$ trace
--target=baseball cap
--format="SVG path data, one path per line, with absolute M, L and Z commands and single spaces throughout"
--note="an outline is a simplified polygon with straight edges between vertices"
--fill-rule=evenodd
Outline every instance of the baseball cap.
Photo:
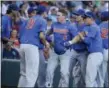
M 8 8 L 10 10 L 19 11 L 19 7 L 15 4 L 10 4 Z
M 107 11 L 105 11 L 101 13 L 101 18 L 109 18 L 109 12 Z
M 74 14 L 78 16 L 79 15 L 84 16 L 85 12 L 83 9 L 80 9 L 74 12 Z
M 40 14 L 41 14 L 46 11 L 47 11 L 46 7 L 42 5 L 39 5 L 37 9 L 37 13 Z
M 28 9 L 28 14 L 32 13 L 32 12 L 37 10 L 37 8 L 31 7 Z
M 88 11 L 90 12 L 86 12 L 83 17 L 86 18 L 93 18 L 94 20 L 95 16 L 93 13 L 94 12 Z

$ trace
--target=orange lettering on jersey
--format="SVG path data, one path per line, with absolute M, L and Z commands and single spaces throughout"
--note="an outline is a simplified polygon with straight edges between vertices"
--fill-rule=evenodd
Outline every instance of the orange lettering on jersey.
M 106 28 L 102 29 L 101 33 L 101 37 L 104 38 L 108 38 L 108 29 L 104 29 Z
M 67 34 L 68 32 L 68 30 L 64 29 L 54 29 L 53 31 L 57 33 L 63 34 Z

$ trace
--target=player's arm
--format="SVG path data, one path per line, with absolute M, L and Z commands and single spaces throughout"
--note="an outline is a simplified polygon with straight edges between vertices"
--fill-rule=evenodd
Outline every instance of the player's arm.
M 65 42 L 64 45 L 66 47 L 68 47 L 73 44 L 77 43 L 81 41 L 81 38 L 79 34 L 81 33 L 78 33 L 77 27 L 73 24 L 70 24 L 69 27 L 69 31 L 72 36 L 72 40 Z M 81 34 L 83 34 L 82 32 Z
M 82 38 L 81 38 L 86 44 L 90 44 L 93 39 L 94 39 L 96 35 L 96 31 L 97 32 L 95 27 L 93 27 L 89 30 L 91 31 L 89 32 L 86 30 L 84 30 L 84 31 L 86 35 L 87 36 L 85 36 Z M 81 36 L 80 35 L 80 37 L 81 37 Z
M 46 40 L 46 38 L 44 34 L 44 32 L 40 32 L 40 35 L 39 36 L 41 41 L 45 46 L 45 47 L 49 48 L 49 44 Z
M 46 21 L 42 20 L 41 21 L 40 28 L 40 32 L 39 36 L 41 41 L 45 46 L 47 48 L 49 48 L 49 44 L 46 40 L 45 31 L 47 27 L 47 25 Z
M 45 45 L 45 47 L 43 51 L 45 59 L 48 59 L 49 57 L 49 50 L 50 46 L 48 42 L 47 42 L 45 37 L 44 32 L 40 32 L 40 38 L 41 42 Z
M 52 40 L 50 36 L 52 33 L 53 35 L 53 24 L 52 24 L 50 29 L 47 30 L 46 35 L 46 39 L 50 44 L 51 46 Z
M 69 41 L 64 43 L 64 46 L 68 46 L 67 47 L 71 45 L 79 42 L 83 40 L 84 40 L 84 36 L 87 34 L 84 32 L 80 32 L 79 34 L 78 32 L 78 36 L 77 34 L 73 39 Z

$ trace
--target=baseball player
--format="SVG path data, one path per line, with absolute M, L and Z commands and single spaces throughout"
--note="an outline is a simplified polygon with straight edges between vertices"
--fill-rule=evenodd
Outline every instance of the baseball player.
M 1 35 L 3 42 L 4 43 L 6 43 L 11 40 L 9 40 L 11 29 L 12 31 L 12 21 L 14 18 L 13 19 L 14 12 L 15 14 L 18 10 L 18 7 L 14 4 L 10 4 L 12 5 L 9 5 L 7 12 L 7 14 L 1 17 L 3 18 L 1 19 L 2 23 L 1 32 L 2 32 Z
M 46 50 L 43 43 L 40 41 L 39 48 L 39 54 L 40 58 L 39 65 L 39 73 L 37 83 L 39 88 L 40 87 L 45 87 L 45 83 L 46 71 L 46 65 L 48 64 L 45 63 L 46 57 L 44 56 L 44 52 L 46 55 L 45 50 Z M 41 5 L 39 7 L 38 5 L 37 15 L 41 16 L 45 18 L 46 16 L 46 11 L 45 13 L 46 7 Z M 44 31 L 44 35 L 47 28 L 47 23 L 45 19 L 43 19 L 45 24 L 46 24 L 44 28 L 45 30 Z M 47 52 L 49 53 L 48 50 Z
M 49 35 L 53 33 L 54 37 L 54 49 L 50 52 L 50 56 L 48 60 L 47 70 L 46 79 L 46 87 L 52 87 L 53 85 L 53 80 L 55 68 L 58 66 L 59 63 L 60 65 L 61 78 L 59 83 L 59 87 L 68 87 L 69 83 L 69 69 L 70 61 L 71 53 L 69 49 L 67 50 L 68 49 L 64 47 L 63 43 L 66 41 L 70 40 L 70 38 L 75 36 L 77 33 L 77 29 L 72 25 L 66 22 L 66 20 L 67 12 L 64 10 L 60 9 L 58 13 L 57 14 L 57 18 L 58 22 L 52 24 L 51 30 L 49 31 L 48 35 Z
M 45 30 L 45 24 L 46 26 L 44 19 L 43 21 L 43 17 L 37 15 L 36 17 L 36 12 L 33 8 L 30 13 L 31 13 L 31 17 L 27 20 L 26 24 L 22 30 L 20 30 L 24 32 L 23 33 L 20 37 L 20 43 L 21 41 L 20 50 L 21 59 L 20 68 L 20 73 L 21 75 L 19 80 L 18 87 L 34 87 L 35 85 L 36 80 L 37 80 L 39 69 L 39 48 L 38 50 L 40 39 L 45 46 L 46 47 L 48 48 L 49 46 L 50 45 L 46 42 L 43 31 Z
M 72 48 L 71 53 L 72 51 L 72 55 L 70 63 L 71 62 L 70 70 L 72 74 L 73 73 L 72 75 L 73 77 L 73 87 L 81 86 L 85 86 L 85 72 L 86 66 L 87 52 L 86 44 L 82 41 L 78 43 L 73 45 Z M 85 10 L 80 9 L 79 10 L 74 12 L 73 14 L 77 15 L 76 16 L 76 21 L 75 26 L 76 26 L 78 30 L 78 34 L 80 32 L 83 32 L 84 27 L 86 26 L 83 20 L 83 16 L 85 12 L 83 11 Z M 75 65 L 77 62 L 77 60 L 80 65 L 81 74 L 78 78 L 78 75 L 77 77 L 75 73 L 75 76 L 73 75 L 75 71 L 73 69 Z M 82 84 L 80 86 L 79 80 L 80 82 L 80 77 L 81 79 Z
M 95 22 L 93 18 L 94 17 L 92 13 L 93 12 L 87 12 L 86 14 L 85 12 L 84 19 L 87 26 L 84 28 L 84 32 L 79 33 L 79 35 L 74 38 L 73 39 L 73 40 L 66 43 L 64 44 L 67 46 L 71 44 L 77 43 L 77 41 L 82 41 L 80 40 L 85 41 L 83 42 L 87 44 L 87 48 L 89 53 L 87 60 L 86 71 L 86 77 L 85 79 L 86 87 L 103 87 L 103 83 L 101 79 L 101 74 L 99 70 L 103 60 L 103 56 L 102 51 L 103 51 L 102 44 L 102 40 L 100 35 L 100 31 L 99 27 L 95 24 Z M 102 83 L 98 83 L 98 75 L 99 77 L 99 82 L 100 82 Z
M 101 30 L 101 35 L 103 42 L 103 50 L 104 48 L 103 53 L 103 58 L 104 56 L 102 66 L 103 78 L 104 82 L 105 82 L 107 71 L 108 57 L 108 47 L 109 49 L 108 44 L 108 33 L 109 35 L 108 28 L 108 24 L 109 20 L 108 22 L 109 15 L 108 11 L 104 11 L 106 12 L 102 12 L 101 15 L 102 23 L 99 25 Z

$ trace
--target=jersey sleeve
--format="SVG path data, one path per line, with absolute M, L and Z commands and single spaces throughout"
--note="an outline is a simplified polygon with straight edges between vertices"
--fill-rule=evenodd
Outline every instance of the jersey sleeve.
M 7 30 L 8 30 L 7 27 L 8 27 L 7 23 L 8 25 L 7 21 L 8 23 L 7 19 L 4 18 L 6 17 L 2 17 L 1 22 L 2 22 L 1 31 L 2 32 L 1 35 L 2 39 L 4 37 L 8 37 L 9 36 Z
M 45 32 L 47 28 L 47 22 L 44 20 L 42 20 L 41 23 L 39 32 Z
M 95 27 L 89 28 L 91 27 L 86 27 L 85 29 L 84 27 L 84 32 L 88 33 L 87 34 L 84 38 L 84 41 L 86 44 L 90 44 L 92 39 L 95 38 L 96 34 L 96 30 Z
M 96 35 L 96 31 L 97 31 L 96 27 L 90 27 L 92 28 L 89 27 L 85 28 L 84 32 L 85 31 L 87 33 L 86 37 L 94 38 Z M 87 29 L 88 28 L 90 29 Z

